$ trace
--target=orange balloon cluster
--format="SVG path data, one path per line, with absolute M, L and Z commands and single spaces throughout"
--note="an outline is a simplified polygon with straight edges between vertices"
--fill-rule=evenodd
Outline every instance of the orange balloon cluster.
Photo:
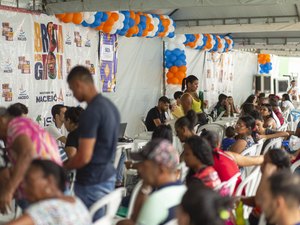
M 270 54 L 259 54 L 258 57 L 258 61 L 260 64 L 264 64 L 272 62 L 271 61 L 271 59 Z
M 186 76 L 187 67 L 185 66 L 176 67 L 178 66 L 173 66 L 169 68 L 169 70 L 166 75 L 167 77 L 167 83 L 170 84 L 182 84 L 182 81 Z
M 70 13 L 56 14 L 56 17 L 62 21 L 62 22 L 67 23 L 71 23 L 71 22 L 75 24 L 81 24 L 83 20 L 83 13 L 79 13 L 81 12 L 77 13 Z
M 192 48 L 195 48 L 197 45 L 197 43 L 200 37 L 200 34 L 195 34 L 195 40 L 193 42 L 189 42 L 185 45 L 190 47 Z
M 212 39 L 211 35 L 207 34 L 205 34 L 203 35 L 207 37 L 206 45 L 204 46 L 204 50 L 209 50 L 213 48 L 212 43 Z

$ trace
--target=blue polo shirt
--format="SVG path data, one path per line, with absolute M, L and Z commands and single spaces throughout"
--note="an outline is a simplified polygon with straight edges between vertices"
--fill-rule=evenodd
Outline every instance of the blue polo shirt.
M 85 111 L 81 113 L 78 129 L 80 138 L 95 138 L 96 141 L 91 161 L 85 166 L 77 170 L 76 182 L 82 185 L 91 185 L 100 183 L 106 181 L 116 173 L 113 163 L 118 139 L 120 120 L 120 116 L 118 111 L 114 104 L 111 101 L 100 94 L 98 94 L 88 105 Z

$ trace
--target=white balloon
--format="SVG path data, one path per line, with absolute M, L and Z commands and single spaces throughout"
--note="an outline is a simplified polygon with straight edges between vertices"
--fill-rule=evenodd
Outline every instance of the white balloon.
M 175 44 L 172 43 L 168 44 L 168 45 L 167 49 L 172 51 L 173 50 L 177 48 L 177 46 Z
M 169 27 L 168 31 L 170 32 L 174 32 L 175 31 L 175 27 L 172 25 L 170 26 Z
M 154 17 L 156 18 L 153 18 L 154 22 L 154 25 L 157 26 L 158 26 L 159 22 L 160 22 L 158 18 Z
M 89 24 L 93 24 L 95 21 L 95 16 L 93 15 L 85 21 Z
M 185 50 L 185 45 L 183 44 L 181 44 L 176 47 L 179 48 L 181 50 Z
M 113 29 L 108 33 L 113 34 L 115 34 L 117 30 L 118 29 Z
M 123 29 L 124 25 L 123 21 L 122 23 L 121 21 L 118 27 L 119 30 Z
M 85 20 L 85 21 L 89 19 L 91 15 L 90 16 L 90 12 L 84 12 L 83 15 L 83 20 Z
M 123 23 L 125 19 L 125 17 L 123 13 L 119 13 L 119 20 L 117 20 Z

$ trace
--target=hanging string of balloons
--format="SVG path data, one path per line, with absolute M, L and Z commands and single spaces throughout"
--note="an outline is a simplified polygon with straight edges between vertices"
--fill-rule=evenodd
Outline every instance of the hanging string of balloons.
M 187 72 L 186 62 L 185 47 L 183 43 L 184 43 L 185 39 L 185 35 L 177 35 L 173 38 L 167 39 L 165 53 L 165 67 L 167 71 L 166 75 L 168 84 L 181 84 L 183 79 L 186 77 L 186 70 Z
M 110 12 L 88 12 L 70 13 L 56 14 L 56 17 L 61 21 L 65 23 L 72 23 L 86 27 L 90 27 L 108 34 L 117 34 L 122 36 L 131 37 L 167 37 L 171 38 L 174 37 L 175 23 L 169 16 L 165 15 L 150 14 L 146 13 L 129 11 L 112 11 Z
M 185 35 L 186 39 L 184 43 L 183 42 L 184 45 L 194 49 L 200 50 L 204 50 L 210 52 L 216 52 L 221 53 L 230 51 L 233 49 L 234 43 L 231 37 L 229 36 L 224 36 L 209 34 L 187 34 Z
M 259 73 L 262 74 L 269 74 L 272 69 L 271 57 L 270 54 L 258 54 L 258 63 L 260 64 L 259 67 Z

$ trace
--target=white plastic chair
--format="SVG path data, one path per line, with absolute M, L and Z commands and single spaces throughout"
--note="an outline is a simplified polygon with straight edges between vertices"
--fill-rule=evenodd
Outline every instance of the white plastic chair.
M 123 146 L 117 146 L 116 152 L 115 152 L 114 167 L 117 168 L 120 160 L 123 149 Z
M 255 144 L 250 147 L 244 150 L 241 154 L 241 155 L 246 156 L 255 156 L 257 152 L 257 148 L 258 146 L 259 145 Z
M 126 218 L 130 219 L 130 218 L 132 214 L 134 205 L 138 194 L 142 186 L 143 182 L 141 179 L 136 185 L 133 190 L 131 194 L 130 202 L 129 205 L 127 214 Z
M 280 131 L 286 131 L 288 127 L 288 125 L 285 121 L 284 124 L 277 130 Z
M 292 173 L 294 173 L 296 169 L 300 166 L 300 160 L 298 160 L 292 164 L 290 168 Z
M 106 206 L 105 215 L 93 223 L 93 225 L 110 225 L 113 223 L 113 219 L 116 214 L 122 199 L 123 193 L 125 192 L 125 188 L 118 188 L 112 192 L 102 198 L 92 205 L 89 210 L 91 218 L 93 218 L 96 212 L 102 208 Z
M 199 128 L 197 132 L 197 135 L 200 135 L 203 129 L 205 129 L 209 131 L 213 131 L 217 133 L 219 137 L 219 140 L 223 140 L 225 133 L 225 129 L 222 125 L 214 123 L 210 123 L 212 124 L 206 124 L 200 127 Z
M 176 219 L 174 219 L 164 224 L 165 225 L 178 225 L 178 220 Z
M 242 175 L 240 174 L 242 173 L 238 172 L 227 181 L 223 182 L 215 188 L 214 189 L 215 191 L 219 191 L 220 190 L 224 187 L 230 188 L 229 189 L 229 195 L 232 196 L 234 192 L 234 190 L 236 186 L 237 179 Z
M 259 183 L 260 183 L 261 175 L 260 167 L 258 165 L 252 172 L 252 173 L 243 180 L 239 185 L 235 194 L 237 196 L 241 196 L 242 193 L 245 187 L 245 195 L 246 197 L 250 196 L 254 196 L 257 190 Z M 252 208 L 247 206 L 244 206 L 244 218 L 248 218 Z
M 282 144 L 283 138 L 279 137 L 281 138 L 277 138 L 271 139 L 271 141 L 264 147 L 263 151 L 263 154 L 265 154 L 272 148 L 281 148 Z

